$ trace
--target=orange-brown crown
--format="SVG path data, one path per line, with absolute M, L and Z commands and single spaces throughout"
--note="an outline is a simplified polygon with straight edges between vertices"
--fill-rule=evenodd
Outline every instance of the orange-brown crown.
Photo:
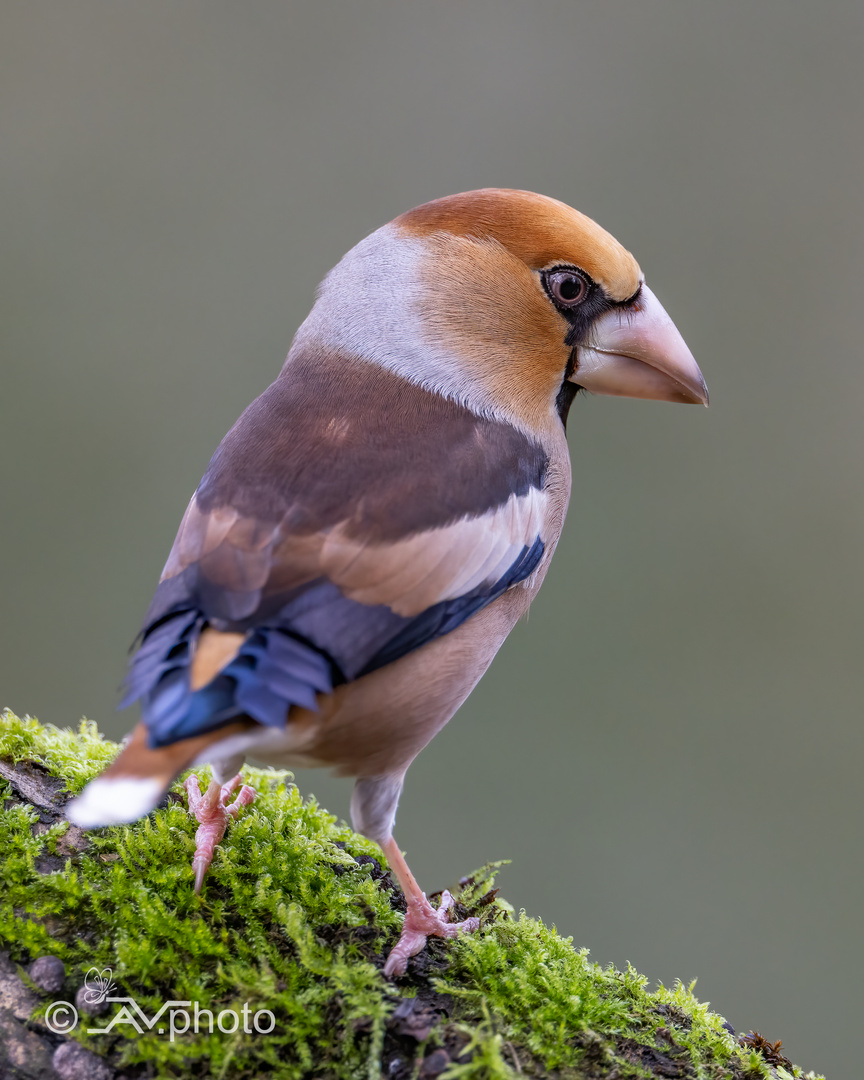
M 423 204 L 397 217 L 394 224 L 416 235 L 444 232 L 460 236 L 495 239 L 532 270 L 539 270 L 559 263 L 575 265 L 585 270 L 613 300 L 626 300 L 635 293 L 641 280 L 640 268 L 631 254 L 592 219 L 555 199 L 528 191 L 489 188 L 452 195 Z

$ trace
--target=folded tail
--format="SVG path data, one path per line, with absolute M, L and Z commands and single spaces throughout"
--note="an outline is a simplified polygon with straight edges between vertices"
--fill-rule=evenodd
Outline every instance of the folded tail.
M 87 785 L 81 794 L 66 806 L 67 818 L 78 827 L 85 828 L 130 823 L 144 816 L 157 806 L 177 775 L 189 766 L 210 745 L 237 731 L 246 730 L 250 723 L 241 721 L 221 727 L 217 730 L 154 749 L 148 748 L 148 733 L 143 723 L 138 723 L 129 740 L 113 763 L 101 774 Z

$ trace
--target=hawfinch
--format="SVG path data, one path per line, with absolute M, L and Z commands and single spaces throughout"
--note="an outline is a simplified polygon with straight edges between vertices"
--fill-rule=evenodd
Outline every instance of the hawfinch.
M 229 819 L 255 797 L 235 776 L 247 755 L 277 766 L 328 766 L 357 779 L 350 806 L 354 827 L 380 845 L 408 900 L 403 932 L 384 969 L 399 976 L 430 934 L 448 937 L 476 928 L 476 920 L 449 922 L 450 897 L 434 910 L 412 875 L 392 835 L 395 813 L 407 767 L 464 701 L 540 588 L 559 538 L 571 488 L 565 429 L 568 411 L 579 388 L 603 394 L 707 405 L 707 390 L 698 365 L 629 253 L 592 220 L 559 201 L 526 191 L 487 189 L 442 198 L 404 213 L 357 244 L 328 274 L 276 380 L 249 406 L 219 446 L 186 511 L 142 629 L 140 647 L 131 662 L 124 705 L 140 700 L 143 717 L 115 762 L 69 805 L 69 818 L 82 828 L 130 822 L 154 809 L 177 774 L 198 763 L 211 763 L 215 779 L 203 796 L 194 777 L 187 782 L 191 810 L 199 822 L 196 889 Z

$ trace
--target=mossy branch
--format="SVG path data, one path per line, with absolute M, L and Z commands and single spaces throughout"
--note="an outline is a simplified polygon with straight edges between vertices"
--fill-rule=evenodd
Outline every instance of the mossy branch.
M 193 891 L 194 822 L 186 811 L 179 780 L 161 808 L 136 825 L 82 834 L 63 819 L 62 805 L 113 758 L 118 749 L 85 720 L 76 734 L 6 713 L 0 719 L 0 857 L 2 865 L 0 988 L 0 1077 L 42 1077 L 48 1060 L 58 1076 L 200 1078 L 204 1080 L 343 1078 L 506 1080 L 521 1076 L 573 1078 L 674 1077 L 711 1080 L 802 1077 L 777 1046 L 752 1037 L 746 1045 L 684 985 L 650 991 L 638 973 L 601 967 L 539 920 L 514 912 L 492 889 L 497 863 L 462 881 L 458 915 L 479 914 L 482 929 L 453 943 L 434 939 L 396 985 L 381 977 L 383 962 L 398 933 L 404 905 L 376 846 L 340 824 L 312 798 L 302 799 L 287 772 L 243 770 L 261 796 L 228 830 L 199 897 Z M 107 1027 L 112 1015 L 86 1015 L 65 1035 L 50 1030 L 51 1001 L 83 1002 L 85 975 L 110 970 L 114 996 L 130 996 L 150 1018 L 168 1001 L 194 1003 L 204 1020 L 198 1032 L 146 1030 L 141 1034 L 120 1023 L 107 1034 L 87 1034 L 87 1027 Z M 273 1015 L 273 1030 L 208 1031 L 205 1014 Z M 61 960 L 59 989 L 41 991 L 33 960 L 48 956 Z

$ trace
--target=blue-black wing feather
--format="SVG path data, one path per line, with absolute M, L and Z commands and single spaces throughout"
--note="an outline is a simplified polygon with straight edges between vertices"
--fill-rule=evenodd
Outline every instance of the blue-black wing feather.
M 255 532 L 265 537 L 277 526 L 301 537 L 328 531 L 345 515 L 373 543 L 393 543 L 404 537 L 485 513 L 545 482 L 546 456 L 539 447 L 509 425 L 483 419 L 412 384 L 365 370 L 346 387 L 326 375 L 330 368 L 300 365 L 279 380 L 247 411 L 217 451 L 195 497 L 207 513 L 231 507 L 262 527 Z M 448 633 L 535 571 L 545 549 L 539 536 L 532 536 L 498 578 L 408 617 L 383 604 L 364 604 L 347 596 L 325 574 L 287 588 L 262 586 L 244 573 L 243 552 L 232 549 L 222 581 L 214 581 L 206 557 L 192 559 L 160 584 L 145 622 L 140 648 L 131 661 L 123 706 L 139 698 L 151 745 L 160 746 L 209 731 L 244 715 L 273 728 L 284 726 L 290 705 L 315 709 L 317 696 L 371 672 Z M 247 633 L 239 652 L 208 685 L 191 691 L 189 671 L 199 634 L 206 626 Z M 343 452 L 319 453 L 311 470 L 315 433 L 332 421 L 351 423 L 356 433 Z M 381 434 L 381 402 L 391 390 L 395 397 L 383 403 L 393 421 Z M 261 542 L 256 539 L 249 566 L 262 565 Z M 233 560 L 237 560 L 237 588 L 230 587 Z

